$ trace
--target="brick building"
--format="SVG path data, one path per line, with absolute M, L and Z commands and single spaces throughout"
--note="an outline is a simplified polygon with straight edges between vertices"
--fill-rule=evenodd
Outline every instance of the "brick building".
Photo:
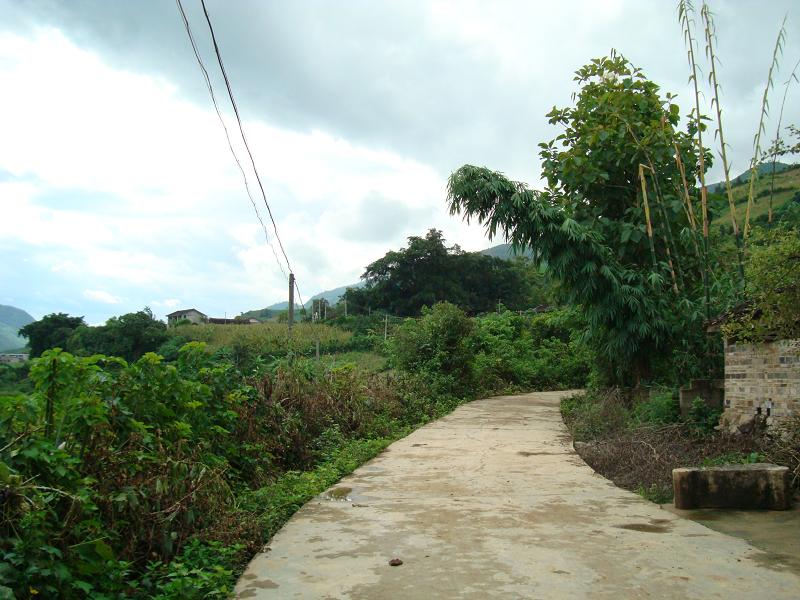
M 800 414 L 800 340 L 779 340 L 765 343 L 725 343 L 725 384 L 723 424 L 732 428 L 747 422 L 757 415 L 766 416 L 768 425 L 786 417 Z

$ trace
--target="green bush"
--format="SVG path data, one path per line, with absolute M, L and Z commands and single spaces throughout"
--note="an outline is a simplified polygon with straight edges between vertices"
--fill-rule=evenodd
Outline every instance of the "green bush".
M 633 410 L 633 419 L 635 423 L 650 425 L 663 425 L 678 422 L 681 416 L 680 409 L 676 393 L 671 390 L 664 390 L 651 397 L 646 401 L 636 404 Z
M 696 398 L 693 402 L 688 415 L 688 419 L 695 431 L 699 434 L 707 434 L 713 432 L 719 421 L 722 411 L 717 408 L 709 407 L 703 398 Z
M 438 303 L 431 309 L 425 308 L 420 319 L 407 319 L 396 330 L 390 344 L 390 359 L 393 365 L 401 370 L 412 373 L 423 373 L 430 377 L 438 391 L 442 393 L 453 393 L 459 395 L 469 393 L 473 388 L 474 349 L 469 343 L 469 337 L 474 327 L 474 323 L 461 309 L 450 303 Z

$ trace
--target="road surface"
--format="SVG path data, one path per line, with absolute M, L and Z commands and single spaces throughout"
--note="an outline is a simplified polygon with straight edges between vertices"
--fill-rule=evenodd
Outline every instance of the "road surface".
M 468 599 L 517 598 L 566 599 L 691 598 L 714 599 L 800 599 L 800 575 L 773 563 L 770 556 L 745 542 L 682 518 L 616 486 L 592 471 L 574 452 L 557 407 L 564 391 L 491 398 L 466 404 L 444 418 L 415 431 L 302 508 L 253 560 L 235 588 L 238 599 Z M 389 566 L 392 559 L 403 561 L 400 566 Z

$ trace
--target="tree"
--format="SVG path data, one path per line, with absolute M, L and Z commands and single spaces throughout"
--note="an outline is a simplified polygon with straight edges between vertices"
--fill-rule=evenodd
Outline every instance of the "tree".
M 692 140 L 692 124 L 687 132 L 678 132 L 679 110 L 668 95 L 662 99 L 657 85 L 649 80 L 625 58 L 612 52 L 611 56 L 594 60 L 575 73 L 580 87 L 574 107 L 554 108 L 548 115 L 551 124 L 563 127 L 563 132 L 548 143 L 539 144 L 546 189 L 538 192 L 488 169 L 465 165 L 452 174 L 447 188 L 451 214 L 461 213 L 484 224 L 490 236 L 502 234 L 516 247 L 533 249 L 534 261 L 546 265 L 561 282 L 570 302 L 583 306 L 589 326 L 590 341 L 609 366 L 609 374 L 619 381 L 628 383 L 651 377 L 656 361 L 669 353 L 690 324 L 697 325 L 701 341 L 702 258 L 696 235 L 697 219 L 684 176 L 697 170 L 698 156 Z
M 129 361 L 135 361 L 147 352 L 156 351 L 167 339 L 166 325 L 155 318 L 151 310 L 147 306 L 143 310 L 108 319 L 105 325 L 97 327 L 84 326 L 77 328 L 69 339 L 67 347 L 71 352 L 83 355 L 100 354 L 121 357 Z
M 65 313 L 52 313 L 21 328 L 19 334 L 28 338 L 31 357 L 38 357 L 47 349 L 58 347 L 66 348 L 69 339 L 77 328 L 85 325 L 83 317 L 71 317 Z
M 722 328 L 724 334 L 729 340 L 747 342 L 761 342 L 774 339 L 797 339 L 800 335 L 800 236 L 798 230 L 773 230 L 766 234 L 762 243 L 754 245 L 747 267 L 748 291 L 746 300 L 738 309 L 731 312 Z
M 425 237 L 408 237 L 408 246 L 397 251 L 391 251 L 368 266 L 362 276 L 366 285 L 359 289 L 350 288 L 344 293 L 351 313 L 366 312 L 369 308 L 384 310 L 400 316 L 417 316 L 424 306 L 432 306 L 438 302 L 451 302 L 471 314 L 495 310 L 499 301 L 511 309 L 523 309 L 535 306 L 544 295 L 531 285 L 534 280 L 541 285 L 542 277 L 534 273 L 526 260 L 508 261 L 475 253 L 464 252 L 456 245 L 448 248 L 440 230 L 430 229 Z

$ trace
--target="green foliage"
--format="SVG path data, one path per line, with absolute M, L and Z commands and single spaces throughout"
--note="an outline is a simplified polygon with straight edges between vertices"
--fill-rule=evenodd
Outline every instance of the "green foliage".
M 442 391 L 457 394 L 473 388 L 473 364 L 475 353 L 468 340 L 474 325 L 462 310 L 450 303 L 438 303 L 431 309 L 423 308 L 423 316 L 418 320 L 408 319 L 398 327 L 392 339 L 390 350 L 392 364 L 398 368 L 407 372 L 427 375 L 438 382 Z
M 663 425 L 678 422 L 681 416 L 679 404 L 675 392 L 671 390 L 664 390 L 654 395 L 651 395 L 648 400 L 637 404 L 633 407 L 633 420 L 637 423 L 651 425 Z
M 102 355 L 83 357 L 53 348 L 30 362 L 29 393 L 0 394 L 0 584 L 19 596 L 180 598 L 227 597 L 244 563 L 301 505 L 399 437 L 489 389 L 579 385 L 584 381 L 590 360 L 580 335 L 583 326 L 578 312 L 521 315 L 507 311 L 474 319 L 452 304 L 437 304 L 418 319 L 409 319 L 396 327 L 386 348 L 394 371 L 376 374 L 382 357 L 370 353 L 371 369 L 359 368 L 363 353 L 351 353 L 316 362 L 301 355 L 319 335 L 329 347 L 346 346 L 359 335 L 376 337 L 370 317 L 354 317 L 351 333 L 312 323 L 298 325 L 291 343 L 270 325 L 239 327 L 197 326 L 178 328 L 162 347 L 172 361 L 150 352 L 133 361 Z M 1 373 L 17 384 L 26 367 Z M 275 359 L 268 353 L 289 347 L 299 351 Z M 200 340 L 183 342 L 193 336 L 210 339 L 214 348 Z M 128 319 L 112 320 L 116 327 Z
M 79 326 L 68 340 L 67 349 L 76 354 L 84 355 L 101 354 L 121 357 L 129 361 L 135 361 L 146 353 L 156 351 L 168 338 L 165 324 L 156 319 L 148 307 L 140 311 L 110 318 L 105 325 L 96 327 Z
M 796 230 L 783 231 L 775 230 L 766 234 L 762 244 L 753 247 L 747 265 L 748 303 L 739 310 L 733 312 L 722 328 L 723 333 L 728 339 L 744 342 L 758 342 L 771 339 L 794 339 L 800 336 L 800 236 Z
M 312 356 L 315 351 L 316 342 L 319 341 L 321 352 L 334 352 L 353 349 L 351 343 L 352 333 L 324 324 L 307 322 L 297 323 L 293 326 L 291 340 L 287 335 L 287 325 L 274 322 L 268 322 L 255 325 L 240 326 L 207 324 L 173 327 L 168 330 L 169 335 L 188 341 L 198 341 L 206 343 L 211 351 L 220 353 L 240 371 L 250 373 L 270 362 L 276 357 L 285 356 L 289 353 L 304 356 Z M 177 342 L 165 349 L 171 351 Z
M 715 427 L 718 425 L 722 410 L 708 406 L 706 402 L 701 398 L 696 398 L 693 402 L 688 415 L 688 419 L 695 431 L 700 434 L 708 434 L 714 431 Z
M 425 305 L 429 307 L 439 302 L 451 302 L 472 315 L 495 310 L 499 301 L 513 310 L 530 308 L 549 301 L 551 297 L 543 275 L 532 269 L 527 259 L 522 257 L 509 261 L 480 254 L 463 252 L 458 246 L 447 247 L 440 231 L 431 229 L 424 238 L 415 236 L 408 238 L 408 247 L 397 251 L 392 251 L 368 266 L 362 278 L 366 284 L 364 288 L 349 288 L 344 295 L 350 313 L 364 313 L 377 308 L 399 316 L 417 316 Z
M 707 467 L 722 466 L 732 464 L 753 464 L 761 462 L 766 462 L 765 458 L 757 451 L 746 453 L 736 451 L 729 452 L 719 455 L 708 457 L 703 460 L 700 466 Z
M 475 353 L 475 377 L 485 389 L 498 391 L 510 386 L 531 390 L 582 388 L 586 383 L 592 360 L 591 353 L 583 341 L 585 325 L 579 313 L 573 310 L 560 310 L 541 314 L 521 315 L 508 311 L 486 315 L 475 320 L 475 328 L 470 338 L 470 343 Z
M 658 504 L 666 504 L 672 502 L 674 496 L 672 487 L 662 484 L 654 483 L 649 486 L 640 486 L 634 491 L 648 501 Z
M 26 325 L 19 330 L 20 335 L 25 336 L 29 341 L 31 358 L 40 356 L 47 349 L 59 347 L 66 348 L 70 337 L 78 327 L 86 325 L 82 317 L 71 317 L 64 313 L 53 313 Z
M 687 329 L 702 328 L 701 267 L 688 214 L 676 187 L 681 175 L 674 159 L 676 146 L 687 172 L 695 171 L 698 158 L 690 134 L 677 131 L 679 107 L 660 96 L 658 87 L 622 57 L 616 55 L 594 60 L 576 73 L 581 88 L 574 106 L 549 112 L 550 122 L 565 130 L 552 141 L 540 145 L 543 171 L 549 187 L 538 192 L 487 169 L 464 165 L 449 178 L 449 197 L 451 213 L 460 212 L 485 224 L 490 235 L 503 235 L 517 247 L 532 249 L 537 261 L 545 265 L 562 284 L 570 304 L 582 306 L 588 323 L 588 339 L 616 380 L 628 383 L 656 376 L 653 358 L 667 354 Z M 640 165 L 644 165 L 652 203 L 648 220 L 640 183 Z M 648 222 L 654 229 L 652 237 L 648 236 Z

